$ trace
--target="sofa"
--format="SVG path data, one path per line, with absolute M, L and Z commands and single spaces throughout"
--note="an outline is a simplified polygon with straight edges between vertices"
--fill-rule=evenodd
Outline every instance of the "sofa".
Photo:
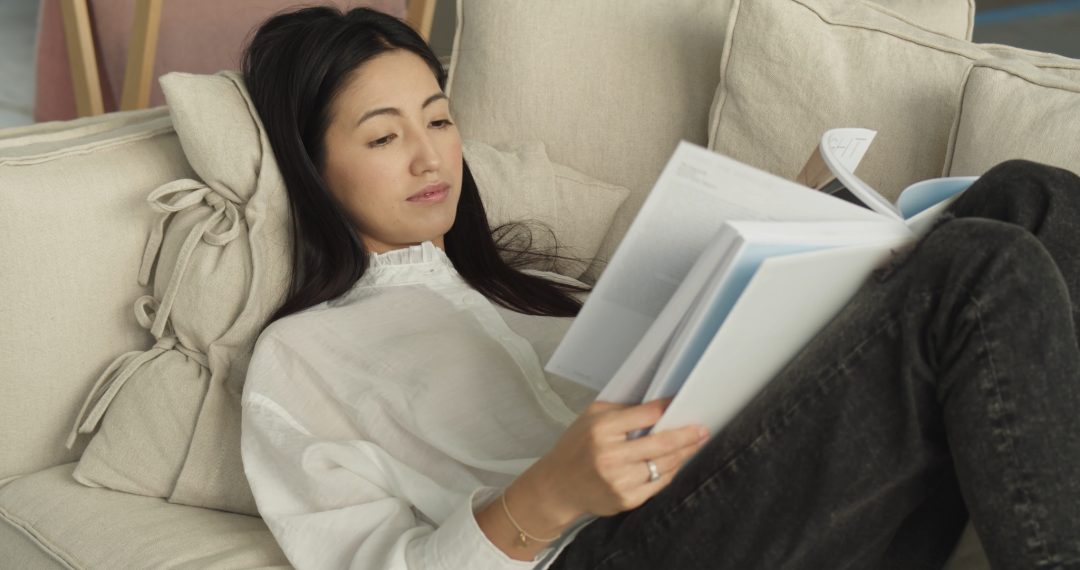
M 289 268 L 288 216 L 279 172 L 238 74 L 226 72 L 211 75 L 171 74 L 161 78 L 165 107 L 0 130 L 0 383 L 0 566 L 7 568 L 287 568 L 290 564 L 263 523 L 245 480 L 239 453 L 239 403 L 248 357 L 260 324 L 281 300 Z M 597 280 L 678 141 L 689 141 L 793 180 L 827 128 L 858 125 L 880 133 L 858 169 L 861 177 L 891 199 L 911 182 L 938 176 L 978 175 L 1005 158 L 1028 158 L 1080 172 L 1080 151 L 1072 143 L 1080 132 L 1080 60 L 970 41 L 975 7 L 969 0 L 704 0 L 663 3 L 647 0 L 533 1 L 460 0 L 447 91 L 492 222 L 531 218 L 547 224 L 569 252 L 585 262 L 555 266 L 554 270 L 591 284 Z M 948 562 L 949 570 L 989 568 L 970 524 Z

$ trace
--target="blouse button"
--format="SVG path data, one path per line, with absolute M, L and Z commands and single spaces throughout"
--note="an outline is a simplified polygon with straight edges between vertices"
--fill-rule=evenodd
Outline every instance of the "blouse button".
M 537 385 L 538 389 L 542 392 L 546 392 L 548 391 L 548 387 L 544 384 L 538 382 Z

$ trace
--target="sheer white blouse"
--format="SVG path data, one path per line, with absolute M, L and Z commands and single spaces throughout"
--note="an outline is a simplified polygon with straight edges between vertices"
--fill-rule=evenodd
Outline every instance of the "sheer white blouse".
M 242 401 L 242 453 L 244 468 L 261 515 L 292 564 L 299 569 L 501 569 L 546 568 L 578 531 L 595 518 L 583 518 L 531 562 L 513 560 L 488 541 L 472 514 L 495 499 L 504 487 L 550 449 L 565 429 L 597 393 L 543 372 L 543 367 L 573 319 L 528 316 L 498 307 L 466 284 L 443 251 L 428 241 L 418 246 L 370 256 L 370 269 L 346 294 L 274 322 L 258 337 L 247 374 Z M 551 279 L 569 279 L 554 274 L 536 272 Z

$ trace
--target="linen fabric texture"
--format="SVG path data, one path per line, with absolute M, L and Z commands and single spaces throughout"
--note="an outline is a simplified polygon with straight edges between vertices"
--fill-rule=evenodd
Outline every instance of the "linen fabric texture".
M 22 569 L 69 568 L 79 570 L 145 568 L 197 568 L 203 570 L 233 570 L 239 568 L 292 568 L 260 518 L 207 509 L 171 504 L 162 498 L 142 496 L 83 486 L 71 477 L 77 463 L 66 463 L 38 471 L 0 487 L 0 547 L 4 567 Z
M 530 230 L 532 250 L 557 254 L 554 263 L 532 267 L 578 278 L 587 269 L 590 261 L 597 253 L 619 207 L 628 198 L 629 190 L 582 174 L 570 168 L 550 161 L 543 143 L 535 142 L 515 144 L 499 149 L 477 141 L 465 140 L 463 144 L 463 153 L 477 184 L 491 227 L 514 222 L 527 223 L 522 229 Z M 539 222 L 539 226 L 527 222 Z
M 645 0 L 597 0 L 573 3 L 460 0 L 457 4 L 457 26 L 447 88 L 453 112 L 466 138 L 497 146 L 524 140 L 537 140 L 545 144 L 551 160 L 598 179 L 628 188 L 632 193 L 617 214 L 595 261 L 581 279 L 593 284 L 614 251 L 680 139 L 705 146 L 709 140 L 708 113 L 721 74 L 719 67 L 733 5 L 732 0 L 686 0 L 674 3 Z M 880 17 L 900 20 L 891 14 L 968 39 L 975 7 L 970 0 L 883 0 Z M 783 39 L 801 49 L 802 36 L 787 32 Z M 778 34 L 771 29 L 761 41 L 776 41 Z M 799 153 L 804 161 L 810 149 Z M 768 98 L 759 92 L 748 95 Z
M 84 484 L 167 498 L 171 502 L 249 514 L 257 513 L 239 462 L 239 397 L 249 354 L 259 327 L 284 298 L 290 272 L 288 212 L 284 185 L 239 73 L 225 72 L 212 76 L 172 73 L 160 80 L 185 154 L 198 176 L 169 182 L 150 192 L 147 201 L 161 214 L 149 234 L 137 277 L 142 285 L 153 281 L 153 294 L 135 300 L 136 319 L 157 341 L 149 350 L 124 353 L 104 372 L 84 404 L 68 441 L 101 427 L 88 446 L 72 476 Z
M 85 446 L 85 441 L 68 450 L 63 444 L 69 427 L 95 377 L 120 353 L 146 347 L 145 331 L 131 316 L 131 300 L 151 291 L 138 283 L 136 263 L 156 214 L 143 206 L 147 188 L 192 175 L 165 109 L 154 109 L 2 130 L 0 137 L 0 327 L 0 375 L 4 391 L 0 408 L 0 481 L 78 459 Z
M 564 430 L 595 397 L 596 392 L 544 372 L 541 367 L 573 321 L 570 317 L 527 316 L 495 305 L 460 278 L 446 254 L 428 241 L 419 245 L 370 256 L 370 269 L 346 294 L 271 323 L 257 340 L 243 393 L 243 462 L 262 516 L 291 562 L 301 568 L 486 568 L 543 568 L 590 519 L 585 518 L 530 562 L 513 560 L 491 543 L 476 522 L 473 511 L 488 504 L 523 471 L 553 446 Z M 533 273 L 557 281 L 574 282 L 555 273 Z
M 1013 158 L 1035 160 L 1080 173 L 1080 147 L 1067 141 L 1080 141 L 1080 81 L 1070 81 L 1067 77 L 1073 69 L 1040 69 L 1020 60 L 1000 58 L 976 63 L 967 75 L 963 85 L 963 98 L 953 131 L 946 163 L 947 174 L 953 176 L 980 175 L 996 163 Z
M 828 0 L 735 0 L 723 55 L 720 80 L 710 114 L 709 148 L 783 177 L 793 180 L 828 129 L 852 125 L 879 131 L 859 168 L 860 177 L 892 201 L 913 182 L 942 176 L 953 123 L 960 105 L 963 77 L 975 61 L 992 57 L 1026 60 L 1066 77 L 1076 75 L 1080 62 L 1064 57 L 990 44 L 980 45 L 937 34 L 865 1 L 835 2 Z M 788 37 L 790 41 L 774 41 L 777 33 Z M 871 97 L 862 85 L 873 85 Z
M 153 293 L 137 297 L 134 309 L 137 323 L 154 337 L 153 347 L 123 353 L 106 368 L 85 400 L 67 440 L 74 447 L 80 434 L 95 432 L 73 473 L 78 482 L 148 496 L 167 497 L 170 502 L 254 515 L 258 513 L 241 465 L 239 399 L 253 344 L 265 321 L 284 299 L 290 274 L 291 244 L 285 188 L 265 134 L 239 74 L 224 71 L 216 75 L 170 74 L 162 79 L 175 129 L 195 175 L 161 184 L 145 198 L 159 214 L 150 229 L 137 278 L 141 285 L 153 284 Z M 628 191 L 551 164 L 541 146 L 526 143 L 505 154 L 483 144 L 469 144 L 470 164 L 479 174 L 478 186 L 491 211 L 508 220 L 534 219 L 549 227 L 572 254 L 590 258 Z M 581 264 L 563 263 L 554 268 L 580 273 Z
M 986 54 L 973 43 L 937 34 L 891 15 L 866 1 L 835 2 L 819 0 L 735 0 L 723 59 L 721 77 L 710 117 L 709 148 L 791 180 L 796 176 L 826 130 L 842 126 L 859 126 L 879 131 L 859 168 L 860 177 L 892 201 L 910 183 L 941 175 L 951 125 L 960 99 L 959 86 L 966 68 Z M 777 34 L 786 35 L 790 41 L 774 41 Z M 860 85 L 873 85 L 873 97 Z

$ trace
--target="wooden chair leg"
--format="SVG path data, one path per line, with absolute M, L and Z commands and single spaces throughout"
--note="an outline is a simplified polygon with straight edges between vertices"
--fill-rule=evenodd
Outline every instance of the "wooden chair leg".
M 87 4 L 87 0 L 60 0 L 62 12 L 65 35 L 77 112 L 80 117 L 103 114 L 104 108 L 99 74 L 96 58 L 96 51 L 93 40 Z
M 133 24 L 128 46 L 128 51 L 120 109 L 125 110 L 141 109 L 149 106 L 153 77 L 153 71 L 159 32 L 163 0 L 136 0 Z
M 430 34 L 437 0 L 409 0 L 408 2 L 406 19 L 411 26 L 426 40 L 430 40 Z

